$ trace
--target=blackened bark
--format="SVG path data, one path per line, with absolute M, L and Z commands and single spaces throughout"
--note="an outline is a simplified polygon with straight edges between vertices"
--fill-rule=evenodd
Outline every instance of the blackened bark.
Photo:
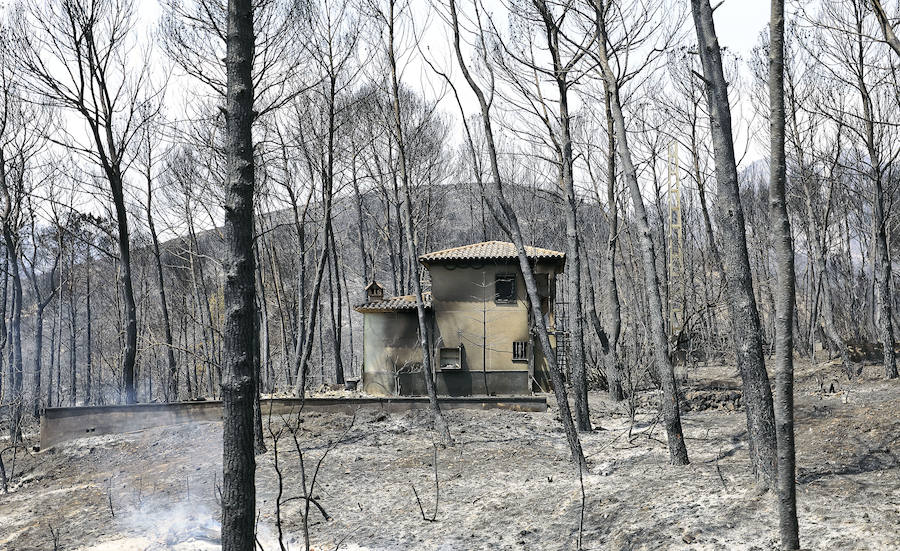
M 615 257 L 618 235 L 618 213 L 615 189 L 616 163 L 616 147 L 614 121 L 612 113 L 610 92 L 604 84 L 605 108 L 606 112 L 608 140 L 607 159 L 607 191 L 608 235 L 604 257 L 605 269 L 603 277 L 606 327 L 609 344 L 604 356 L 610 398 L 615 401 L 621 401 L 624 397 L 621 381 L 622 375 L 618 352 L 618 343 L 621 331 L 621 310 L 616 277 Z
M 70 405 L 74 407 L 77 403 L 77 356 L 76 341 L 77 321 L 75 275 L 74 271 L 75 267 L 75 248 L 73 242 L 70 248 L 70 254 L 68 270 L 68 293 L 69 327 L 69 349 L 70 393 Z
M 516 212 L 505 198 L 499 168 L 499 162 L 494 139 L 489 105 L 484 93 L 469 71 L 461 51 L 459 26 L 455 0 L 450 0 L 450 9 L 455 55 L 462 72 L 470 88 L 476 96 L 479 103 L 485 142 L 490 162 L 491 175 L 489 182 L 500 208 L 499 214 L 486 200 L 485 205 L 499 222 L 506 221 L 505 227 L 518 251 L 519 262 L 525 282 L 531 310 L 531 316 L 549 372 L 559 412 L 560 421 L 563 427 L 570 450 L 572 460 L 581 471 L 587 464 L 581 447 L 579 435 L 573 420 L 563 377 L 556 360 L 555 351 L 549 338 L 549 334 L 540 307 L 540 301 L 532 265 L 528 258 Z M 467 136 L 474 166 L 478 167 L 474 143 L 466 125 Z M 480 178 L 480 171 L 476 171 L 476 177 Z
M 9 404 L 10 420 L 10 442 L 15 443 L 21 438 L 21 422 L 23 414 L 23 377 L 24 373 L 21 340 L 22 303 L 23 297 L 18 257 L 18 243 L 9 225 L 9 217 L 4 220 L 3 234 L 6 242 L 8 258 L 8 267 L 11 278 L 12 287 L 9 322 L 9 360 L 10 378 L 8 382 L 11 399 Z
M 392 95 L 394 140 L 397 145 L 400 174 L 403 190 L 403 222 L 407 252 L 413 271 L 410 282 L 416 298 L 419 338 L 423 356 L 422 360 L 423 376 L 433 415 L 434 429 L 442 443 L 447 446 L 453 445 L 453 440 L 437 399 L 432 364 L 432 351 L 430 345 L 430 327 L 427 322 L 422 288 L 419 272 L 420 268 L 417 262 L 418 257 L 413 227 L 412 197 L 407 162 L 402 122 L 402 115 L 394 40 L 395 34 L 395 0 L 389 0 L 389 12 L 387 16 L 388 36 L 388 52 L 391 74 L 391 87 Z
M 339 257 L 333 230 L 329 234 L 331 250 L 331 266 L 329 269 L 329 282 L 332 330 L 333 336 L 335 375 L 335 384 L 345 384 L 344 368 L 342 357 L 342 298 L 341 281 L 338 262 Z
M 368 285 L 370 279 L 366 254 L 365 239 L 365 223 L 363 215 L 362 200 L 357 173 L 356 156 L 354 155 L 352 159 L 352 163 L 351 167 L 352 173 L 352 183 L 354 192 L 355 204 L 358 226 L 358 245 L 360 257 L 360 264 L 362 271 L 362 278 L 364 285 Z M 359 296 L 360 303 L 367 300 L 366 290 L 362 289 Z
M 864 136 L 870 165 L 870 175 L 873 185 L 873 190 L 876 267 L 875 284 L 878 290 L 877 306 L 880 338 L 883 348 L 883 364 L 886 378 L 898 378 L 892 315 L 892 297 L 891 290 L 892 270 L 887 237 L 887 220 L 884 210 L 883 169 L 876 143 L 873 104 L 865 77 L 866 63 L 864 57 L 864 46 L 862 40 L 863 30 L 861 17 L 857 17 L 855 33 L 856 47 L 856 73 L 863 111 Z
M 253 253 L 254 213 L 254 164 L 252 132 L 253 108 L 253 91 L 252 68 L 255 42 L 252 0 L 228 0 L 226 69 L 227 83 L 225 112 L 226 136 L 225 256 L 223 264 L 225 269 L 224 297 L 225 307 L 224 350 L 224 373 L 221 390 L 224 405 L 223 436 L 223 482 L 221 494 L 223 551 L 252 551 L 255 547 L 255 510 L 254 397 L 256 393 L 255 358 L 255 261 Z
M 118 167 L 109 167 L 107 173 L 112 193 L 118 230 L 119 264 L 121 271 L 122 294 L 124 302 L 125 337 L 122 358 L 123 380 L 125 388 L 125 402 L 129 404 L 136 403 L 135 378 L 135 368 L 137 344 L 137 318 L 131 266 L 131 256 L 129 232 L 122 177 Z
M 6 270 L 10 277 L 12 288 L 7 343 L 10 347 L 8 358 L 9 366 L 8 395 L 11 397 L 9 401 L 9 418 L 10 442 L 15 444 L 21 436 L 21 421 L 23 414 L 23 361 L 21 343 L 21 334 L 22 304 L 23 296 L 19 263 L 20 247 L 18 232 L 18 220 L 21 214 L 19 208 L 22 202 L 24 189 L 22 177 L 23 166 L 19 168 L 17 177 L 8 174 L 2 149 L 0 149 L 0 193 L 3 199 L 2 226 L 1 230 L 6 250 Z
M 166 283 L 161 258 L 160 245 L 152 214 L 152 180 L 150 176 L 150 160 L 148 157 L 146 171 L 147 194 L 146 213 L 153 249 L 158 288 L 158 295 L 162 313 L 168 373 L 166 391 L 167 401 L 178 401 L 178 373 L 175 359 L 170 317 L 166 294 Z
M 305 326 L 298 326 L 298 332 L 302 330 L 302 335 L 298 335 L 295 355 L 294 368 L 296 384 L 294 391 L 294 395 L 304 398 L 309 366 L 309 359 L 312 352 L 314 341 L 314 334 L 319 308 L 319 298 L 324 271 L 326 267 L 329 247 L 326 237 L 316 268 L 316 275 L 307 313 Z M 330 216 L 332 195 L 329 191 L 325 198 L 325 204 L 326 216 Z M 303 287 L 298 286 L 298 293 Z
M 31 261 L 32 267 L 29 275 L 35 298 L 34 344 L 33 361 L 33 394 L 32 405 L 34 418 L 39 419 L 41 410 L 43 331 L 44 312 L 56 293 L 57 287 L 56 275 L 60 257 L 58 253 L 49 273 L 50 291 L 45 295 L 42 291 L 40 285 L 40 278 L 36 270 L 36 257 Z M 34 235 L 34 229 L 32 225 L 32 235 Z M 51 356 L 52 354 L 52 342 L 51 344 Z
M 9 272 L 8 252 L 4 246 L 2 258 L 2 264 L 3 270 L 0 291 L 0 396 L 3 396 L 4 370 L 3 360 L 4 356 L 3 352 L 8 343 L 8 332 L 6 324 L 8 290 Z
M 764 363 L 759 315 L 754 295 L 746 241 L 744 216 L 740 198 L 727 88 L 718 41 L 709 0 L 691 0 L 694 21 L 703 70 L 709 108 L 717 183 L 718 221 L 726 284 L 730 298 L 729 302 L 733 340 L 736 351 L 737 364 L 742 380 L 743 400 L 747 417 L 751 459 L 758 481 L 765 487 L 771 487 L 775 480 L 776 452 L 775 422 L 770 383 Z
M 263 347 L 260 338 L 261 326 L 267 323 L 267 319 L 264 308 L 265 296 L 260 270 L 256 268 L 254 277 L 259 274 L 259 294 L 255 296 L 254 311 L 254 328 L 253 332 L 256 343 L 253 350 L 254 382 L 253 408 L 254 453 L 258 455 L 266 453 L 267 449 L 265 443 L 262 422 L 263 417 L 260 402 L 261 372 L 263 357 Z M 258 250 L 254 250 L 254 256 L 257 267 L 262 267 L 259 259 Z
M 58 290 L 59 295 L 56 304 L 56 312 L 51 330 L 50 347 L 50 363 L 48 371 L 46 398 L 46 403 L 47 407 L 53 407 L 54 403 L 53 399 L 54 391 L 54 373 L 56 373 L 56 389 L 57 403 L 59 399 L 59 390 L 58 386 L 59 376 L 60 347 L 62 318 L 62 298 L 61 291 L 62 283 L 60 282 Z M 62 244 L 60 239 L 58 251 L 61 256 L 62 253 Z
M 779 513 L 779 525 L 782 550 L 794 550 L 800 548 L 796 504 L 793 389 L 794 385 L 793 350 L 793 319 L 795 299 L 795 280 L 794 257 L 789 215 L 787 209 L 786 192 L 784 69 L 784 0 L 771 0 L 769 63 L 770 140 L 770 175 L 769 196 L 770 222 L 772 226 L 777 268 L 775 299 L 776 376 L 774 410 L 776 422 L 777 452 L 777 467 L 776 484 Z
M 93 377 L 92 334 L 91 287 L 92 255 L 89 247 L 87 253 L 87 259 L 85 265 L 85 324 L 86 329 L 85 334 L 85 371 L 84 375 L 85 387 L 84 398 L 85 404 L 92 404 L 93 388 L 92 389 Z
M 656 266 L 656 253 L 645 207 L 627 139 L 625 119 L 621 106 L 617 81 L 609 62 L 606 46 L 607 40 L 602 2 L 595 0 L 596 23 L 599 35 L 598 45 L 603 76 L 610 98 L 610 107 L 614 123 L 614 133 L 618 155 L 632 199 L 642 256 L 644 277 L 650 318 L 648 323 L 653 350 L 653 355 L 663 393 L 660 406 L 663 416 L 671 462 L 676 465 L 684 465 L 689 463 L 681 422 L 674 368 L 668 353 L 668 343 L 663 315 L 663 305 Z
M 878 262 L 878 284 L 879 330 L 884 352 L 883 361 L 885 376 L 890 379 L 898 378 L 898 370 L 896 358 L 893 322 L 893 309 L 891 289 L 892 273 L 890 254 L 887 241 L 887 221 L 884 210 L 884 194 L 880 177 L 876 177 L 875 182 L 875 216 Z

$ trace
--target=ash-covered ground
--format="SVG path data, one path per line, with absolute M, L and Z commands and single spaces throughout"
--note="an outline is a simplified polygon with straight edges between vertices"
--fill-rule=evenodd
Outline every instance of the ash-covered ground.
M 733 368 L 711 367 L 693 370 L 683 387 L 686 401 L 683 420 L 691 462 L 687 467 L 668 466 L 664 434 L 655 421 L 655 392 L 639 395 L 636 422 L 632 427 L 625 405 L 608 402 L 603 394 L 590 395 L 596 431 L 581 437 L 591 470 L 583 474 L 584 502 L 577 470 L 572 467 L 554 406 L 546 413 L 459 410 L 446 413 L 457 445 L 436 451 L 439 498 L 434 522 L 423 521 L 413 490 L 414 485 L 429 519 L 435 511 L 434 448 L 427 411 L 390 415 L 369 411 L 356 415 L 304 413 L 298 426 L 308 480 L 327 449 L 312 495 L 329 517 L 327 521 L 313 505 L 308 526 L 313 550 L 575 550 L 583 508 L 582 548 L 593 550 L 658 549 L 773 549 L 777 545 L 776 510 L 772 493 L 760 494 L 750 471 L 746 445 L 746 421 Z M 0 549 L 25 550 L 208 550 L 219 549 L 217 489 L 221 482 L 221 423 L 205 423 L 79 440 L 37 453 L 19 453 L 9 495 L 0 495 Z M 853 383 L 840 378 L 837 365 L 799 366 L 797 392 L 798 501 L 802 544 L 807 549 L 897 549 L 900 545 L 900 382 L 882 380 L 880 366 L 868 366 Z M 303 549 L 302 508 L 299 457 L 287 432 L 278 443 L 283 480 L 283 539 L 287 549 Z M 275 518 L 276 478 L 272 437 L 266 454 L 258 457 L 259 546 L 267 550 L 279 550 Z M 271 427 L 276 432 L 283 422 L 275 418 Z

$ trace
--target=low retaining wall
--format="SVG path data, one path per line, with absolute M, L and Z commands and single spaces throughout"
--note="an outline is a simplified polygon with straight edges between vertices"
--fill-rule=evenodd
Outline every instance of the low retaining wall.
M 184 423 L 222 420 L 222 401 L 196 401 L 186 402 L 52 408 L 46 408 L 41 418 L 41 448 L 45 449 L 58 443 L 84 437 L 127 432 Z M 350 413 L 361 408 L 397 412 L 430 407 L 427 397 L 307 398 L 303 406 L 303 411 L 320 411 Z M 547 411 L 546 398 L 529 396 L 475 397 L 446 397 L 438 399 L 443 409 L 502 409 L 537 412 Z M 302 400 L 291 398 L 261 399 L 262 415 L 295 413 L 300 410 Z

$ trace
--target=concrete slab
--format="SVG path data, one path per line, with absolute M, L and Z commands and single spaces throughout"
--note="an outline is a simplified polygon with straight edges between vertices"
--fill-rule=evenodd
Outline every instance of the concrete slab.
M 47 408 L 41 418 L 41 448 L 45 449 L 62 442 L 86 437 L 137 431 L 149 428 L 195 422 L 222 420 L 222 401 L 194 401 L 190 402 Z M 355 397 L 351 398 L 308 398 L 304 401 L 294 398 L 261 399 L 261 409 L 264 416 L 270 413 L 280 415 L 305 411 L 318 411 L 350 413 L 360 409 L 376 409 L 388 412 L 398 412 L 429 407 L 427 397 Z M 504 409 L 516 411 L 542 412 L 547 410 L 547 398 L 540 396 L 507 396 L 499 397 L 478 396 L 444 397 L 438 399 L 443 409 Z

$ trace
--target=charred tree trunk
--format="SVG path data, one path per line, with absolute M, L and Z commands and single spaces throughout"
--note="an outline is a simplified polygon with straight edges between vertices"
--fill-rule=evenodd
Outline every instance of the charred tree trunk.
M 329 236 L 331 251 L 331 264 L 329 269 L 330 309 L 333 337 L 335 376 L 335 384 L 345 384 L 344 368 L 342 357 L 342 298 L 341 281 L 338 261 L 339 255 L 334 236 L 334 232 L 330 231 Z
M 3 269 L 2 278 L 0 282 L 0 400 L 3 396 L 4 368 L 4 352 L 8 342 L 8 330 L 6 322 L 8 292 L 9 270 L 8 252 L 4 246 L 2 258 L 2 265 Z
M 616 173 L 615 152 L 616 146 L 614 122 L 612 112 L 610 91 L 605 87 L 605 102 L 608 138 L 607 163 L 607 186 L 608 234 L 604 259 L 605 264 L 604 283 L 604 294 L 607 336 L 609 345 L 604 357 L 610 398 L 616 402 L 624 399 L 622 384 L 622 372 L 618 352 L 618 343 L 621 331 L 621 311 L 616 276 L 615 257 L 618 235 L 618 214 L 615 177 Z
M 92 341 L 91 283 L 92 257 L 90 249 L 88 248 L 85 266 L 85 324 L 86 329 L 85 336 L 85 372 L 84 374 L 85 388 L 84 398 L 85 404 L 91 404 L 93 393 L 93 366 Z
M 572 67 L 572 62 L 564 64 L 560 55 L 560 29 L 547 3 L 542 0 L 536 0 L 534 4 L 541 16 L 553 65 L 553 72 L 558 94 L 559 124 L 559 139 L 556 146 L 560 164 L 560 183 L 566 204 L 565 213 L 565 223 L 568 284 L 567 297 L 573 317 L 570 330 L 571 338 L 572 391 L 574 395 L 575 417 L 578 430 L 583 432 L 592 430 L 588 402 L 584 334 L 584 309 L 581 284 L 581 252 L 577 213 L 578 202 L 574 187 L 574 163 L 568 95 L 571 84 L 568 74 Z
M 563 376 L 557 363 L 555 353 L 540 307 L 540 300 L 532 266 L 528 258 L 516 212 L 506 199 L 503 191 L 498 158 L 494 138 L 489 104 L 482 89 L 476 82 L 469 71 L 461 51 L 459 26 L 455 0 L 450 0 L 450 9 L 455 55 L 456 59 L 469 86 L 478 100 L 491 172 L 490 184 L 499 204 L 499 213 L 486 201 L 486 205 L 499 223 L 507 222 L 505 226 L 518 251 L 519 263 L 525 282 L 531 309 L 531 318 L 534 324 L 544 357 L 547 363 L 561 421 L 570 450 L 572 460 L 580 470 L 585 468 L 587 464 L 582 449 L 577 429 L 573 421 Z M 466 125 L 467 136 L 474 166 L 478 167 L 474 143 Z M 480 171 L 476 171 L 476 176 L 480 178 Z
M 617 81 L 609 62 L 606 46 L 607 36 L 601 2 L 597 0 L 595 4 L 596 23 L 600 38 L 598 42 L 601 66 L 606 87 L 610 96 L 610 106 L 613 119 L 616 145 L 625 178 L 631 194 L 641 248 L 644 277 L 650 317 L 649 327 L 654 359 L 663 393 L 661 404 L 671 462 L 676 465 L 686 465 L 689 461 L 681 424 L 678 396 L 673 366 L 668 351 L 668 344 L 663 316 L 663 306 L 656 267 L 656 253 L 645 207 L 627 139 L 625 119 L 621 106 Z
M 763 486 L 771 487 L 775 481 L 776 453 L 775 423 L 771 389 L 764 363 L 759 315 L 754 295 L 746 241 L 744 218 L 740 197 L 732 133 L 730 106 L 719 46 L 709 0 L 691 0 L 694 21 L 703 70 L 709 108 L 717 181 L 718 222 L 727 290 L 730 296 L 729 302 L 733 340 L 743 387 L 743 399 L 747 416 L 751 461 L 758 479 Z
M 424 380 L 433 415 L 434 429 L 442 443 L 447 446 L 453 445 L 453 440 L 437 399 L 432 362 L 432 352 L 430 346 L 430 328 L 427 320 L 421 282 L 419 275 L 418 256 L 413 227 L 412 195 L 407 163 L 407 154 L 402 122 L 402 114 L 394 40 L 395 34 L 395 0 L 389 0 L 389 13 L 387 17 L 388 35 L 388 55 L 390 66 L 394 140 L 397 146 L 400 175 L 403 191 L 403 222 L 407 253 L 413 269 L 410 282 L 416 298 L 419 337 L 422 353 L 422 364 Z
M 170 317 L 166 292 L 166 285 L 161 256 L 160 245 L 152 213 L 151 201 L 152 197 L 152 181 L 150 177 L 148 160 L 147 177 L 147 190 L 146 215 L 151 238 L 158 286 L 158 297 L 162 313 L 163 328 L 165 341 L 168 373 L 166 391 L 166 400 L 178 401 L 178 374 L 174 351 Z
M 795 277 L 793 245 L 786 196 L 784 69 L 784 0 L 771 0 L 769 64 L 770 139 L 770 173 L 769 196 L 770 221 L 773 231 L 777 270 L 775 301 L 776 376 L 774 410 L 776 422 L 777 452 L 777 466 L 776 485 L 779 510 L 779 524 L 782 550 L 800 549 L 796 503 L 793 388 L 794 384 L 793 351 L 793 312 L 795 301 Z
M 878 290 L 877 304 L 879 336 L 883 347 L 883 364 L 886 377 L 890 379 L 899 377 L 896 363 L 895 342 L 893 324 L 891 284 L 892 272 L 890 253 L 887 238 L 887 220 L 884 207 L 883 170 L 875 140 L 874 116 L 872 100 L 864 72 L 866 68 L 862 38 L 863 31 L 861 18 L 857 18 L 856 29 L 856 52 L 857 57 L 855 69 L 863 111 L 864 136 L 870 165 L 870 175 L 873 186 L 874 228 L 876 267 L 874 279 Z M 884 31 L 890 28 L 888 24 Z
M 255 512 L 254 399 L 256 393 L 255 356 L 255 271 L 253 251 L 254 215 L 254 152 L 252 135 L 253 105 L 253 84 L 252 71 L 255 41 L 252 0 L 228 0 L 226 64 L 227 79 L 225 114 L 226 124 L 226 195 L 224 232 L 226 249 L 224 263 L 225 273 L 224 296 L 226 313 L 224 337 L 224 375 L 222 383 L 222 396 L 224 405 L 223 468 L 223 484 L 221 494 L 222 551 L 253 551 L 255 547 Z
M 122 368 L 125 391 L 125 403 L 130 404 L 136 403 L 135 376 L 135 369 L 137 345 L 137 317 L 132 274 L 130 240 L 122 177 L 117 167 L 109 167 L 107 174 L 111 188 L 115 210 L 118 231 L 119 263 L 121 271 L 122 296 L 124 303 L 125 338 L 122 359 Z
M 24 373 L 21 340 L 22 303 L 23 297 L 18 255 L 18 243 L 9 224 L 8 217 L 4 222 L 3 232 L 8 256 L 8 267 L 11 278 L 12 287 L 9 323 L 9 359 L 10 377 L 9 384 L 10 442 L 14 444 L 21 439 L 21 422 L 24 408 L 23 399 L 23 377 Z
M 44 312 L 54 297 L 57 287 L 56 274 L 60 256 L 57 254 L 49 274 L 50 284 L 50 292 L 45 296 L 40 287 L 39 276 L 36 270 L 36 259 L 32 261 L 32 267 L 30 277 L 36 302 L 34 328 L 33 377 L 33 394 L 32 405 L 34 418 L 39 419 L 41 410 L 42 388 L 42 364 Z M 51 357 L 52 355 L 52 341 L 51 343 Z M 52 372 L 52 360 L 51 362 L 51 374 Z
M 77 403 L 77 372 L 76 367 L 77 357 L 76 342 L 77 320 L 75 281 L 75 250 L 73 242 L 70 253 L 68 296 L 69 324 L 69 352 L 70 389 L 69 404 L 74 407 Z
M 360 257 L 360 266 L 362 270 L 362 274 L 363 284 L 367 286 L 370 281 L 370 276 L 368 272 L 368 264 L 366 255 L 365 236 L 365 223 L 363 215 L 363 202 L 360 190 L 357 174 L 357 159 L 355 155 L 352 160 L 352 181 L 358 226 L 358 245 Z M 359 298 L 360 302 L 365 302 L 367 298 L 365 290 L 362 290 Z M 374 280 L 374 273 L 372 277 Z

